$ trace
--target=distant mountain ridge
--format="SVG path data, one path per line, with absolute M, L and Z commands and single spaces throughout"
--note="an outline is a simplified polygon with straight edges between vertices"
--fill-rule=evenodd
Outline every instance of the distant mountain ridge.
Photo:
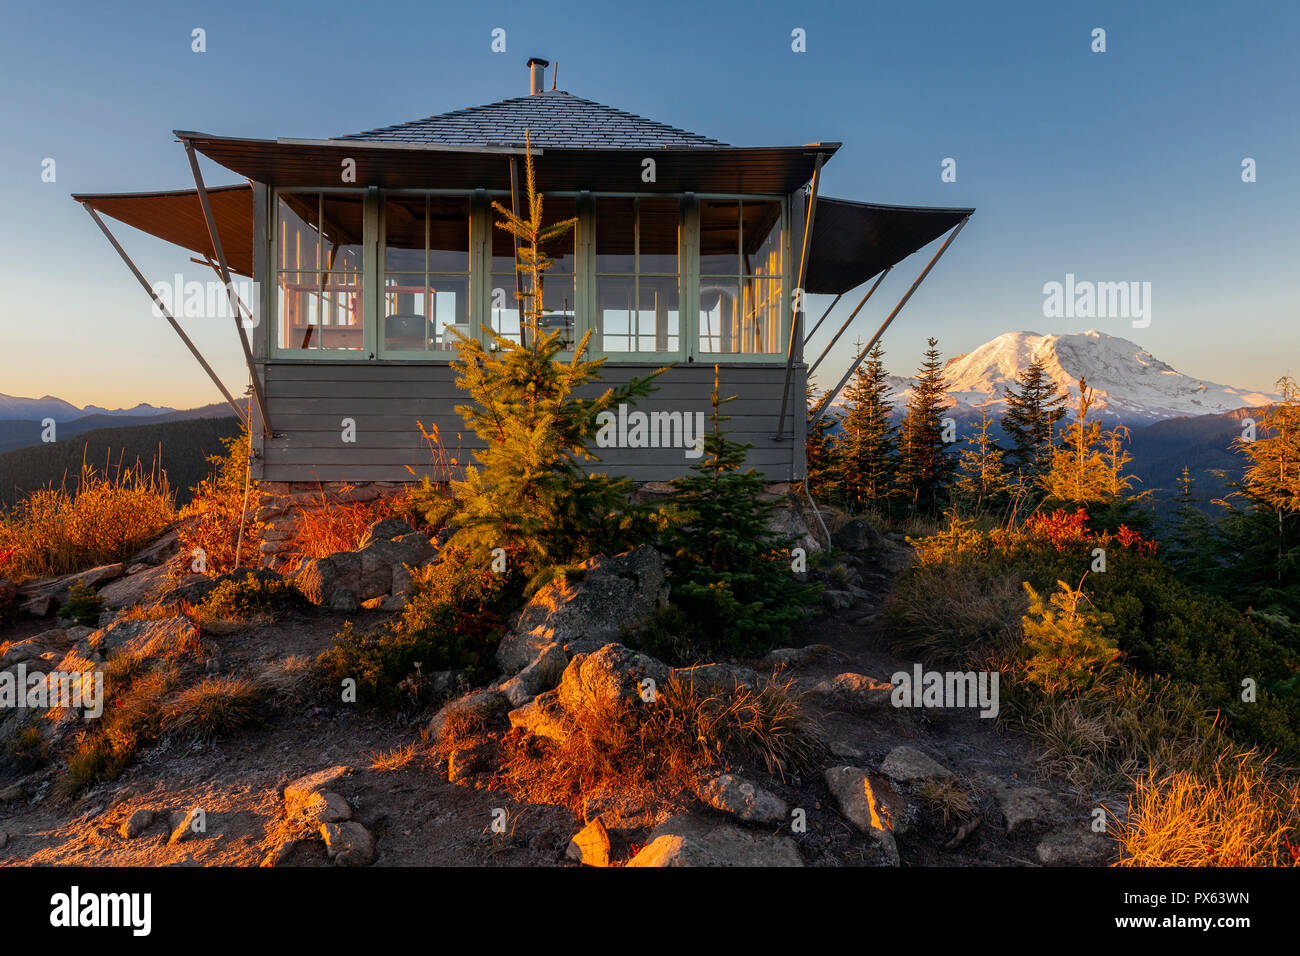
M 153 415 L 135 411 L 153 408 L 144 404 L 135 409 L 115 412 L 96 411 L 97 406 L 87 406 L 91 413 L 64 420 L 50 413 L 36 418 L 25 417 L 13 418 L 0 417 L 0 453 L 44 443 L 44 418 L 53 418 L 55 422 L 55 436 L 57 440 L 69 439 L 96 429 L 224 417 L 233 416 L 230 407 L 222 402 L 187 410 L 153 409 Z M 46 403 L 46 399 L 20 401 Z M 51 402 L 60 402 L 60 399 L 47 399 Z
M 177 409 L 166 407 L 156 407 L 143 402 L 129 409 L 108 409 L 95 405 L 90 405 L 80 408 L 62 399 L 48 395 L 38 398 L 30 398 L 0 394 L 0 420 L 40 420 L 51 418 L 57 423 L 65 422 L 92 415 L 102 415 L 116 418 L 133 417 L 154 417 L 176 413 Z
M 993 417 L 1001 416 L 1006 404 L 1001 394 L 1034 359 L 1042 359 L 1050 377 L 1076 400 L 1079 379 L 1084 377 L 1095 394 L 1094 413 L 1100 418 L 1138 427 L 1173 418 L 1213 415 L 1271 404 L 1281 397 L 1275 394 L 1228 386 L 1184 375 L 1129 340 L 1095 331 L 1060 335 L 1042 335 L 1030 331 L 1008 332 L 965 354 L 954 357 L 946 363 L 944 373 L 957 413 L 987 409 Z M 908 377 L 889 376 L 897 409 L 906 402 L 912 383 Z

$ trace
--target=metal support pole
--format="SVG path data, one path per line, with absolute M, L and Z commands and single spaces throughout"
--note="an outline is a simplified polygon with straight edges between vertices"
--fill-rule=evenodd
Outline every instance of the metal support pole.
M 795 352 L 796 343 L 801 341 L 803 286 L 815 219 L 815 213 L 820 183 L 820 172 L 824 154 L 819 151 L 816 156 L 803 238 L 797 288 L 799 292 L 799 302 L 801 309 L 793 313 L 792 317 L 786 367 L 782 391 L 782 400 L 776 433 L 773 440 L 780 442 L 783 438 Z
M 82 205 L 101 230 L 132 273 L 148 293 L 164 316 L 244 424 L 248 425 L 247 415 L 221 381 L 215 372 L 182 328 L 98 214 L 89 204 L 83 202 Z
M 809 369 L 808 376 L 812 376 L 816 369 L 824 359 L 853 320 L 892 269 L 892 264 L 883 271 L 855 308 L 832 338 L 818 358 Z
M 844 293 L 839 293 L 835 298 L 812 329 L 808 333 L 804 341 L 805 348 L 807 346 L 822 324 L 829 314 L 842 298 Z
M 244 328 L 237 296 L 233 286 L 217 227 L 192 141 L 186 137 L 181 140 L 185 147 L 216 259 L 220 269 L 220 273 L 235 320 L 236 327 L 252 380 L 252 385 L 261 420 L 263 434 L 269 438 L 272 433 L 264 396 L 250 345 Z
M 820 404 L 810 423 L 810 427 L 815 424 L 825 415 L 834 399 L 904 306 L 969 220 L 969 216 L 965 216 L 957 225 L 889 315 L 879 329 L 867 344 L 833 390 L 829 391 Z

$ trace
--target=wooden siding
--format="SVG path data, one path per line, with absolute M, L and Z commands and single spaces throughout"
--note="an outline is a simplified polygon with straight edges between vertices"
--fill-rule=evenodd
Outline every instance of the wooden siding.
M 425 474 L 442 478 L 416 422 L 441 435 L 446 455 L 465 465 L 478 443 L 454 409 L 468 398 L 454 383 L 455 373 L 447 364 L 360 362 L 268 362 L 261 365 L 274 436 L 264 441 L 253 475 L 263 481 L 408 481 Z M 802 478 L 804 466 L 804 372 L 800 368 L 792 378 L 788 433 L 782 442 L 772 440 L 780 405 L 784 365 L 725 365 L 720 370 L 721 394 L 738 396 L 724 406 L 729 437 L 752 444 L 747 461 L 774 482 Z M 658 378 L 659 389 L 633 407 L 644 412 L 710 412 L 713 365 L 689 364 L 672 368 Z M 693 462 L 681 448 L 599 448 L 601 460 L 590 467 L 644 481 L 663 481 L 685 474 Z M 606 364 L 602 388 L 651 371 L 656 365 Z M 355 443 L 342 441 L 344 418 L 355 421 Z

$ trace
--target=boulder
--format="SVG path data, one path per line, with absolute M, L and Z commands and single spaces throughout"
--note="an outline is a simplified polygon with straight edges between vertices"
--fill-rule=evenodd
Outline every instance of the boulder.
M 765 667 L 771 668 L 780 667 L 801 667 L 820 660 L 835 661 L 843 661 L 845 656 L 827 644 L 813 644 L 797 648 L 778 648 L 769 652 L 760 662 Z
M 359 543 L 358 549 L 363 549 L 372 542 L 378 540 L 389 540 L 413 533 L 414 529 L 404 520 L 390 517 L 377 520 L 364 531 Z
M 410 585 L 410 575 L 403 567 L 421 565 L 436 555 L 436 548 L 424 535 L 414 532 L 402 521 L 383 530 L 405 531 L 398 536 L 390 538 L 372 535 L 364 546 L 354 551 L 336 553 L 325 557 L 305 560 L 294 574 L 293 582 L 312 603 L 349 611 L 356 608 L 342 606 L 354 601 L 356 605 L 394 593 Z M 380 531 L 381 521 L 371 526 L 367 533 Z M 351 599 L 341 592 L 350 593 Z
M 618 712 L 641 704 L 645 679 L 654 680 L 656 688 L 661 688 L 669 675 L 669 668 L 656 659 L 629 649 L 620 644 L 612 643 L 591 654 L 579 654 L 570 661 L 562 676 L 558 697 L 560 704 L 574 714 L 593 707 L 611 706 Z
M 173 845 L 197 837 L 204 831 L 196 828 L 196 823 L 202 819 L 206 823 L 205 817 L 200 809 L 190 809 L 192 810 L 172 814 L 173 827 L 167 843 Z
M 864 770 L 849 766 L 827 768 L 824 778 L 843 815 L 879 847 L 890 865 L 897 866 L 900 860 L 894 833 L 895 821 L 905 819 L 906 809 L 900 796 Z
M 104 607 L 113 610 L 139 605 L 146 602 L 153 603 L 164 591 L 168 580 L 170 569 L 165 565 L 150 566 L 141 564 L 142 570 L 118 579 L 104 586 L 99 592 Z
M 1107 861 L 1116 854 L 1116 844 L 1106 832 L 1093 832 L 1086 822 L 1070 827 L 1065 827 L 1048 834 L 1037 844 L 1036 855 L 1044 866 L 1075 866 L 1098 865 Z
M 688 867 L 695 866 L 718 867 L 803 867 L 803 862 L 793 841 L 785 836 L 750 832 L 729 824 L 718 824 L 690 814 L 680 814 L 669 819 L 652 830 L 645 845 L 626 866 L 633 867 Z
M 309 816 L 309 808 L 318 805 L 315 795 L 353 772 L 351 767 L 344 765 L 337 765 L 300 777 L 285 785 L 283 795 L 286 813 L 291 817 Z
M 128 565 L 142 564 L 152 566 L 165 564 L 179 553 L 178 529 L 174 527 L 167 531 L 152 543 L 146 546 L 130 557 Z
M 568 657 L 561 646 L 557 644 L 550 644 L 545 646 L 534 661 L 513 677 L 499 685 L 499 690 L 504 693 L 512 707 L 518 707 L 542 693 L 553 689 L 559 684 L 568 663 Z
M 750 781 L 732 774 L 722 774 L 697 785 L 696 794 L 704 802 L 715 809 L 732 815 L 744 821 L 767 824 L 777 824 L 785 821 L 788 811 L 787 804 L 777 796 Z
M 354 821 L 323 823 L 319 829 L 325 843 L 328 856 L 336 865 L 347 866 L 365 866 L 371 864 L 375 858 L 374 840 L 369 831 L 360 824 Z
M 799 509 L 791 502 L 780 505 L 770 513 L 767 523 L 769 531 L 786 539 L 793 539 L 789 546 L 803 548 L 807 554 L 823 550 L 823 546 L 810 531 L 808 525 Z
M 558 691 L 550 691 L 537 696 L 531 701 L 509 712 L 508 717 L 512 727 L 520 728 L 531 734 L 560 742 L 567 738 L 570 731 L 565 711 L 558 703 Z
M 861 518 L 853 518 L 846 522 L 832 534 L 832 542 L 836 548 L 855 553 L 876 551 L 884 546 L 884 540 L 878 531 L 868 522 Z
M 571 839 L 566 851 L 566 858 L 584 865 L 606 867 L 610 866 L 611 848 L 611 839 L 606 827 L 598 817 L 589 823 Z
M 759 686 L 761 679 L 758 673 L 748 668 L 720 663 L 710 663 L 687 667 L 670 669 L 670 676 L 694 688 L 707 692 L 715 688 L 726 691 L 730 691 L 740 687 L 753 689 Z
M 299 818 L 315 823 L 329 823 L 350 820 L 352 815 L 351 807 L 341 795 L 327 790 L 315 790 L 296 804 Z
M 986 781 L 1002 815 L 1007 832 L 1012 835 L 1022 828 L 1028 828 L 1045 819 L 1060 814 L 1064 809 L 1059 800 L 1048 791 L 1038 787 L 1011 785 L 990 776 Z
M 896 782 L 904 784 L 918 783 L 927 780 L 953 776 L 950 771 L 922 752 L 909 746 L 900 746 L 890 752 L 881 765 L 882 772 Z
M 120 828 L 120 835 L 126 839 L 133 839 L 149 828 L 155 821 L 155 812 L 147 809 L 138 809 L 130 814 L 127 820 L 123 822 Z
M 86 639 L 89 647 L 106 655 L 117 653 L 133 653 L 145 656 L 158 656 L 182 643 L 193 639 L 197 627 L 186 617 L 178 615 L 173 617 L 157 620 L 143 620 L 131 619 L 114 621 L 106 627 L 92 633 Z
M 540 589 L 522 610 L 510 635 L 503 641 L 498 653 L 498 662 L 508 674 L 520 669 L 536 658 L 536 648 L 545 643 L 569 644 L 578 640 L 605 643 L 619 640 L 625 629 L 636 629 L 667 603 L 668 589 L 663 559 L 657 550 L 646 545 L 614 556 L 596 555 L 577 568 L 580 579 L 559 576 Z
M 847 672 L 816 684 L 809 692 L 813 696 L 821 698 L 830 706 L 863 711 L 888 709 L 891 705 L 892 683 L 879 681 L 865 675 Z

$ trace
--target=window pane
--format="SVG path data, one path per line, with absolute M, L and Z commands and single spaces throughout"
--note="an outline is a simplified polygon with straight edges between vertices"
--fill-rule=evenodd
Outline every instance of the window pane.
M 384 209 L 385 235 L 385 272 L 418 272 L 422 274 L 426 271 L 426 214 L 427 196 L 399 195 L 386 196 Z
M 292 271 L 315 270 L 319 268 L 319 237 L 317 227 L 320 217 L 318 193 L 303 194 L 281 193 L 278 206 L 277 255 L 279 269 Z
M 277 292 L 279 323 L 279 347 L 286 349 L 301 349 L 318 347 L 319 343 L 317 334 L 320 301 L 318 293 L 320 276 L 318 272 L 295 273 L 283 272 L 278 274 Z
M 428 348 L 429 330 L 429 314 L 431 307 L 429 291 L 426 286 L 424 272 L 417 274 L 397 275 L 389 274 L 385 276 L 385 314 L 383 328 L 383 348 L 391 350 L 424 350 Z
M 739 306 L 739 282 L 735 279 L 718 279 L 702 277 L 700 281 L 699 300 L 699 335 L 698 350 L 703 352 L 728 353 L 737 351 Z
M 642 274 L 651 273 L 678 274 L 678 262 L 680 205 L 678 199 L 644 198 L 639 200 L 639 270 Z
M 706 275 L 739 275 L 740 202 L 727 200 L 701 200 L 700 205 L 700 273 Z
M 597 296 L 596 327 L 593 334 L 592 347 L 597 350 L 620 352 L 633 351 L 633 327 L 636 308 L 636 279 L 630 276 L 598 276 L 597 281 Z
M 638 300 L 639 306 L 635 328 L 635 352 L 654 352 L 677 351 L 679 347 L 679 320 L 678 277 L 660 277 L 640 276 L 638 280 Z
M 560 238 L 545 245 L 542 250 L 554 263 L 547 273 L 547 281 L 558 273 L 572 275 L 574 271 L 577 228 L 576 224 L 570 231 Z M 576 201 L 573 197 L 554 197 L 546 196 L 543 201 L 543 226 L 549 226 L 577 216 Z M 568 301 L 572 302 L 571 290 Z
M 512 272 L 497 273 L 492 276 L 492 293 L 490 317 L 491 328 L 500 335 L 516 342 L 520 342 L 520 326 L 518 301 L 515 297 L 515 277 Z M 508 269 L 513 260 L 505 260 L 505 264 Z M 494 268 L 498 261 L 494 257 Z
M 469 270 L 469 200 L 463 197 L 431 196 L 429 210 L 429 271 L 435 273 L 454 273 L 467 274 Z
M 361 272 L 363 267 L 362 259 L 364 220 L 364 196 L 359 194 L 325 194 L 323 198 L 323 228 L 322 269 L 331 272 Z
M 538 323 L 542 334 L 558 329 L 564 332 L 563 341 L 566 348 L 572 347 L 574 323 L 574 281 L 572 277 L 559 274 L 549 269 L 545 274 L 543 285 L 543 299 L 544 313 Z
M 743 274 L 779 278 L 782 274 L 782 250 L 781 205 L 778 201 L 744 201 L 743 206 L 743 249 Z
M 742 318 L 738 352 L 770 354 L 783 351 L 785 345 L 780 341 L 781 317 L 781 286 L 780 281 L 744 279 L 742 283 Z
M 601 273 L 632 273 L 635 267 L 635 256 L 636 200 L 631 198 L 602 197 L 597 199 L 595 213 L 596 272 Z
M 363 347 L 363 309 L 362 278 L 359 272 L 335 272 L 324 275 L 323 295 L 320 312 L 320 348 L 358 350 Z

